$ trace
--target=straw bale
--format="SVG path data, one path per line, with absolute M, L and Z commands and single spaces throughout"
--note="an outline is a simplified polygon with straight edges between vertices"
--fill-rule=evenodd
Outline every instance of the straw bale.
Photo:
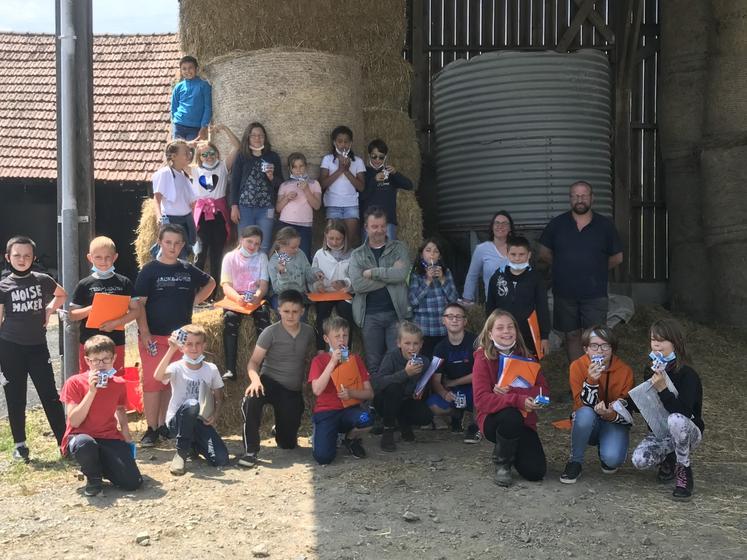
M 391 164 L 412 180 L 417 187 L 420 177 L 421 164 L 420 151 L 414 123 L 406 113 L 389 109 L 365 108 L 363 114 L 366 143 L 378 137 L 383 139 L 389 147 L 390 159 Z
M 354 131 L 354 150 L 361 154 L 364 146 L 363 119 L 361 108 L 360 67 L 349 57 L 308 50 L 267 49 L 250 52 L 235 52 L 214 60 L 205 70 L 213 86 L 214 121 L 228 126 L 239 138 L 250 121 L 260 121 L 266 128 L 274 150 L 278 152 L 283 160 L 292 152 L 301 151 L 308 157 L 310 176 L 317 177 L 322 156 L 329 152 L 330 143 L 329 134 L 337 125 L 347 125 Z M 222 137 L 218 139 L 221 150 L 227 153 L 230 148 Z
M 466 308 L 467 312 L 467 330 L 476 334 L 480 333 L 484 325 L 486 318 L 484 306 L 480 304 L 475 304 Z
M 382 0 L 375 2 L 364 0 L 317 0 L 312 4 L 295 0 L 222 0 L 219 8 L 211 9 L 207 18 L 204 1 L 182 0 L 180 4 L 180 35 L 183 51 L 196 56 L 203 65 L 215 58 L 237 50 L 250 51 L 277 47 L 287 49 L 302 48 L 349 56 L 357 60 L 365 70 L 363 88 L 367 92 L 366 100 L 376 100 L 372 105 L 403 109 L 402 101 L 407 92 L 402 77 L 403 66 L 399 64 L 399 72 L 394 72 L 395 64 L 390 65 L 391 77 L 382 80 L 382 74 L 376 71 L 380 59 L 401 58 L 407 26 L 405 0 Z M 342 76 L 341 81 L 353 81 Z
M 153 199 L 149 198 L 145 198 L 142 202 L 141 209 L 141 216 L 136 232 L 137 236 L 133 244 L 134 246 L 138 267 L 141 268 L 147 263 L 153 259 L 149 249 L 157 242 L 159 227 L 157 221 Z
M 407 244 L 412 258 L 423 241 L 423 217 L 422 212 L 414 192 L 402 190 L 398 190 L 397 197 L 397 238 Z
M 410 97 L 413 75 L 413 70 L 411 64 L 403 59 L 400 52 L 390 57 L 380 56 L 373 56 L 368 60 L 361 61 L 363 82 L 363 94 L 364 108 L 381 108 L 407 112 L 409 108 Z

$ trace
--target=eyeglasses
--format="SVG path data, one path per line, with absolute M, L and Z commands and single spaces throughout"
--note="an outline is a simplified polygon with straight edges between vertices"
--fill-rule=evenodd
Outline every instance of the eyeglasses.
M 451 321 L 455 321 L 459 320 L 459 321 L 463 320 L 467 317 L 463 315 L 444 314 L 443 317 L 448 320 Z
M 216 151 L 212 150 L 208 150 L 208 151 L 203 152 L 200 154 L 202 158 L 212 157 L 216 155 Z
M 612 345 L 608 343 L 604 343 L 600 344 L 596 343 L 590 343 L 587 347 L 593 351 L 608 351 L 612 349 Z
M 371 160 L 384 160 L 386 157 L 386 155 L 375 155 L 371 154 L 370 157 Z
M 494 226 L 499 227 L 510 227 L 510 222 L 506 221 L 497 221 L 493 223 Z
M 86 357 L 86 360 L 92 365 L 98 365 L 109 364 L 113 362 L 114 361 L 114 357 L 109 357 L 101 359 L 95 359 Z

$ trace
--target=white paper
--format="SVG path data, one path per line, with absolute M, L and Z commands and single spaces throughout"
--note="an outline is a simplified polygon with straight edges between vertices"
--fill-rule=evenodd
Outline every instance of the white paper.
M 650 379 L 630 390 L 629 395 L 634 402 L 653 433 L 659 438 L 663 439 L 669 435 L 668 424 L 668 417 L 670 413 L 666 410 L 659 397 L 658 391 L 654 388 Z M 679 396 L 677 391 L 667 374 L 663 372 L 669 390 L 676 396 Z
M 423 392 L 428 382 L 429 382 L 433 375 L 441 364 L 443 360 L 439 357 L 434 356 L 432 359 L 428 368 L 421 376 L 416 386 L 414 393 L 415 396 L 420 396 Z

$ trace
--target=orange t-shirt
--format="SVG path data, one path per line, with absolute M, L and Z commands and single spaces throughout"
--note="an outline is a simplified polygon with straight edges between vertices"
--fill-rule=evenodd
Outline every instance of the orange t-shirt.
M 627 398 L 629 390 L 633 387 L 634 381 L 632 369 L 625 362 L 615 355 L 613 355 L 608 369 L 602 373 L 598 381 L 599 389 L 599 402 L 603 401 L 607 404 L 621 398 Z M 574 411 L 583 406 L 580 397 L 583 384 L 587 377 L 588 369 L 591 361 L 588 355 L 585 354 L 571 363 L 569 381 L 574 403 Z

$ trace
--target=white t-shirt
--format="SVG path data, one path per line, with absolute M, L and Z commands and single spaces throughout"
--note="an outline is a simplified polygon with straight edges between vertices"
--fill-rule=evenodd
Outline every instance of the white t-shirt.
M 209 169 L 198 166 L 192 168 L 192 186 L 195 199 L 202 199 L 206 198 L 219 199 L 226 196 L 228 171 L 223 161 L 219 161 L 217 166 L 213 169 Z
M 194 199 L 192 184 L 189 178 L 182 173 L 174 170 L 169 166 L 165 166 L 157 171 L 153 176 L 153 192 L 162 194 L 161 206 L 161 213 L 165 215 L 182 216 L 191 214 L 191 204 Z
M 182 405 L 189 400 L 194 400 L 196 405 L 199 401 L 199 395 L 200 383 L 204 381 L 213 390 L 224 387 L 224 383 L 217 367 L 212 363 L 203 361 L 201 368 L 196 370 L 191 369 L 182 359 L 168 365 L 166 371 L 167 377 L 161 382 L 165 385 L 171 383 L 172 395 L 167 409 L 166 422 L 168 424 Z
M 338 177 L 326 190 L 323 201 L 326 207 L 358 207 L 358 192 L 347 177 L 343 174 Z M 337 171 L 339 164 L 338 159 L 330 153 L 324 156 L 320 166 L 322 168 L 327 169 L 330 175 Z M 351 160 L 350 171 L 354 176 L 365 172 L 365 165 L 361 157 L 356 156 L 355 160 Z

